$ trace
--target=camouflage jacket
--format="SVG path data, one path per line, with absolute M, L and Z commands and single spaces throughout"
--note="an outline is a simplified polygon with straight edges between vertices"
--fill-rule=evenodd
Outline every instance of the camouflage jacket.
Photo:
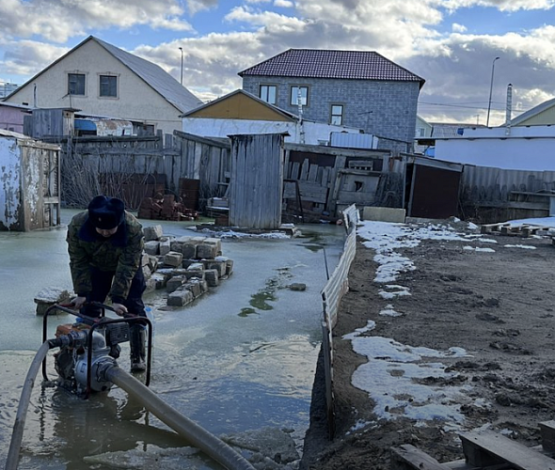
M 90 271 L 91 266 L 103 271 L 114 273 L 114 278 L 109 295 L 113 302 L 121 303 L 127 298 L 133 277 L 140 267 L 144 245 L 144 236 L 141 224 L 132 214 L 125 212 L 125 219 L 114 235 L 108 238 L 104 238 L 96 233 L 96 228 L 88 221 L 88 211 L 77 214 L 73 217 L 68 227 L 67 238 L 70 266 L 74 290 L 77 295 L 85 297 L 92 291 Z

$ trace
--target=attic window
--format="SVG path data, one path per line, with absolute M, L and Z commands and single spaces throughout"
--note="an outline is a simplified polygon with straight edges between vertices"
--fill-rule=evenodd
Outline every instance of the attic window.
M 68 76 L 68 95 L 85 95 L 85 74 L 69 73 Z
M 101 75 L 100 76 L 99 96 L 104 97 L 117 97 L 117 76 Z

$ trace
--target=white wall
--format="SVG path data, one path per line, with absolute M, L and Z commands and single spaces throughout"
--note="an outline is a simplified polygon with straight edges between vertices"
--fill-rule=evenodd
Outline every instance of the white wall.
M 183 118 L 183 132 L 206 137 L 225 137 L 232 135 L 266 134 L 287 132 L 290 135 L 285 137 L 285 142 L 290 143 L 301 143 L 300 129 L 298 124 L 293 122 L 228 119 L 198 118 L 188 117 L 190 118 Z M 359 129 L 344 127 L 306 121 L 303 123 L 304 133 L 304 143 L 308 145 L 319 145 L 323 141 L 329 141 L 331 132 L 339 132 L 360 133 Z
M 546 170 L 555 171 L 555 126 L 535 126 L 531 127 L 464 129 L 464 134 L 460 137 L 436 140 L 435 151 L 435 158 L 442 160 L 467 164 L 508 169 L 539 171 Z
M 36 84 L 36 106 L 43 108 L 57 108 L 70 107 L 80 109 L 86 114 L 124 119 L 132 121 L 144 121 L 148 124 L 156 124 L 157 129 L 162 129 L 166 134 L 181 128 L 181 112 L 171 105 L 149 86 L 97 43 L 91 40 L 75 51 L 52 66 L 7 101 L 11 103 L 21 104 L 26 103 L 30 106 L 34 106 L 35 102 L 34 89 Z M 99 75 L 108 74 L 118 76 L 118 98 L 99 97 Z M 68 95 L 68 73 L 81 73 L 86 75 L 85 96 Z

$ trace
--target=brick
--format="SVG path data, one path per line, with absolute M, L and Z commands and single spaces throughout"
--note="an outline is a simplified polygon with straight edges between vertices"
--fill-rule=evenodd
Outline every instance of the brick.
M 171 239 L 167 238 L 163 239 L 161 239 L 159 245 L 159 249 L 160 255 L 165 255 L 171 251 Z
M 190 303 L 194 300 L 194 296 L 192 292 L 187 289 L 181 288 L 171 293 L 168 297 L 167 304 L 169 306 L 174 306 L 179 307 L 184 306 Z
M 166 290 L 171 293 L 178 289 L 184 285 L 187 279 L 183 276 L 175 276 L 173 277 L 167 281 L 166 286 Z
M 199 259 L 213 259 L 218 256 L 219 252 L 216 245 L 212 244 L 206 244 L 204 243 L 197 246 L 196 257 Z
M 147 254 L 151 255 L 156 256 L 159 254 L 159 242 L 157 241 L 147 241 L 144 246 L 144 250 Z
M 196 279 L 192 279 L 188 280 L 186 284 L 184 284 L 184 288 L 192 292 L 194 298 L 198 298 L 199 297 L 204 293 L 202 289 L 201 282 L 200 280 Z
M 226 262 L 224 261 L 213 261 L 207 263 L 207 269 L 216 271 L 218 275 L 218 277 L 222 277 L 226 275 Z
M 161 225 L 153 225 L 155 226 L 143 227 L 143 232 L 145 237 L 145 241 L 158 240 L 161 238 L 163 234 L 163 230 Z
M 165 288 L 168 280 L 165 275 L 156 272 L 152 274 L 151 279 L 150 279 L 153 285 L 154 289 L 159 290 Z
M 225 262 L 226 268 L 225 276 L 226 275 L 228 276 L 232 274 L 233 270 L 233 260 L 227 257 L 223 256 L 218 256 L 215 260 L 215 261 L 220 262 Z
M 204 272 L 205 276 L 205 279 L 209 287 L 217 287 L 219 284 L 219 276 L 220 278 L 218 271 L 215 269 L 208 269 Z
M 164 264 L 170 266 L 177 267 L 181 266 L 183 258 L 183 255 L 180 253 L 172 251 L 168 252 L 163 258 L 163 260 Z

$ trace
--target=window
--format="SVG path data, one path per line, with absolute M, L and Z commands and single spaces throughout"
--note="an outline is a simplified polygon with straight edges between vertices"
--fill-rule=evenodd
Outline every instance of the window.
M 342 125 L 343 123 L 343 105 L 339 105 L 335 104 L 336 105 L 331 105 L 331 114 L 330 123 L 333 125 Z
M 290 104 L 293 105 L 299 105 L 297 104 L 307 105 L 308 99 L 308 87 L 304 86 L 292 86 L 291 89 L 291 97 Z M 300 103 L 298 103 L 300 94 Z
M 272 85 L 261 85 L 260 88 L 260 97 L 262 100 L 274 105 L 276 104 L 277 92 L 277 87 Z
M 68 76 L 68 95 L 85 95 L 85 74 L 70 73 Z
M 100 75 L 100 85 L 99 90 L 100 88 L 99 96 L 104 97 L 117 97 L 117 76 Z

